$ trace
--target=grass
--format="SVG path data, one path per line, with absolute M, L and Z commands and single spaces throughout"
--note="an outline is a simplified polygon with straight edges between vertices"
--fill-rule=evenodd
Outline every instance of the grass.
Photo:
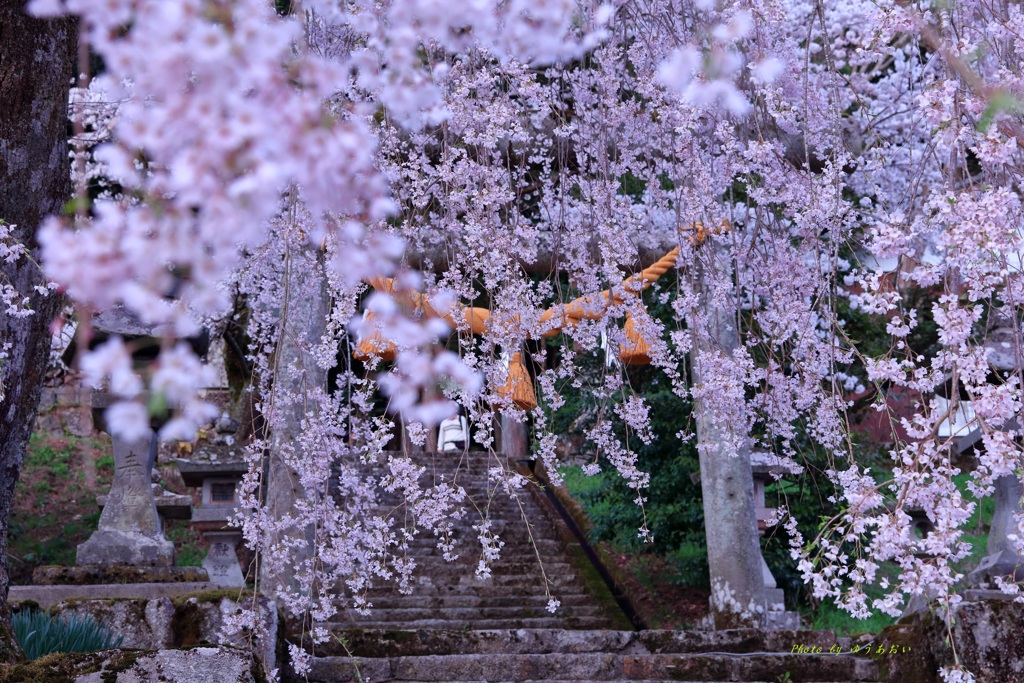
M 971 480 L 971 474 L 966 472 L 953 477 L 958 490 L 965 499 L 976 503 L 975 509 L 971 517 L 965 525 L 963 538 L 972 548 L 969 556 L 953 564 L 954 570 L 965 575 L 975 568 L 985 556 L 990 522 L 994 513 L 995 505 L 994 498 L 990 496 L 979 500 L 972 495 L 967 487 L 967 483 Z M 866 632 L 877 633 L 890 624 L 895 623 L 896 619 L 878 612 L 864 620 L 857 619 L 837 607 L 832 603 L 823 603 L 804 615 L 804 619 L 810 619 L 810 628 L 834 630 L 838 635 L 849 635 Z M 880 571 L 894 581 L 898 578 L 898 573 L 893 565 L 881 567 Z M 873 597 L 881 597 L 881 592 L 868 589 L 868 593 Z
M 74 565 L 77 544 L 85 541 L 97 526 L 100 514 L 95 502 L 98 491 L 90 489 L 86 484 L 82 466 L 85 458 L 110 449 L 109 437 L 84 438 L 67 435 L 57 437 L 33 434 L 15 493 L 9 531 L 9 553 L 13 583 L 28 583 L 35 566 L 50 564 Z M 106 462 L 97 461 L 97 489 L 107 490 L 113 477 L 113 458 Z
M 807 606 L 802 609 L 801 619 L 808 628 L 833 631 L 842 636 L 868 632 L 878 633 L 897 619 L 876 611 L 869 619 L 858 619 L 829 602 Z M 971 477 L 970 473 L 963 473 L 953 478 L 956 486 L 966 500 L 977 503 L 972 516 L 965 526 L 963 538 L 972 548 L 969 556 L 954 564 L 954 569 L 965 575 L 976 567 L 986 554 L 987 537 L 995 506 L 992 496 L 978 501 L 968 490 L 967 484 Z M 625 553 L 629 557 L 625 569 L 644 590 L 654 590 L 667 584 L 687 584 L 686 578 L 672 571 L 672 557 L 654 559 L 649 554 Z M 599 477 L 586 477 L 577 466 L 562 468 L 566 487 L 577 500 L 586 501 L 587 495 L 600 491 L 602 486 Z M 898 580 L 898 567 L 886 563 L 878 571 L 893 583 Z M 664 610 L 655 609 L 648 617 L 653 622 L 660 622 L 665 617 Z M 867 591 L 871 598 L 882 597 L 881 589 L 869 587 Z M 589 514 L 593 511 L 584 503 L 584 508 Z M 681 549 L 692 554 L 693 549 Z
M 176 566 L 201 566 L 207 554 L 207 549 L 201 544 L 198 533 L 189 526 L 188 520 L 166 520 L 164 529 L 166 538 L 175 543 L 176 548 L 175 561 Z
M 830 630 L 835 632 L 837 636 L 847 636 L 862 633 L 878 633 L 886 627 L 896 622 L 897 619 L 877 611 L 870 617 L 866 619 L 858 619 L 830 602 L 819 605 L 801 616 L 808 629 L 816 630 Z

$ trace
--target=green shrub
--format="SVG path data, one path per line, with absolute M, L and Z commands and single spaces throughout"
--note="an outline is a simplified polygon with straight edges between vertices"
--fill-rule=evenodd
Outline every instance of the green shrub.
M 100 625 L 93 617 L 73 615 L 67 618 L 33 610 L 24 610 L 13 615 L 12 624 L 15 635 L 27 658 L 33 660 L 53 652 L 90 652 L 116 648 L 121 645 L 123 638 Z

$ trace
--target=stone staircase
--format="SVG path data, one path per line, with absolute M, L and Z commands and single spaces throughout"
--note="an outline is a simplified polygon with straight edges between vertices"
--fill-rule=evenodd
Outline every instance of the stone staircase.
M 658 681 L 789 683 L 845 683 L 878 681 L 877 663 L 862 655 L 827 653 L 837 641 L 831 631 L 770 631 L 743 630 L 708 632 L 688 631 L 604 631 L 533 629 L 505 630 L 475 631 L 384 631 L 376 630 L 350 631 L 343 634 L 352 657 L 339 653 L 315 658 L 306 680 L 310 683 L 353 681 L 517 681 Z M 797 643 L 806 647 L 821 646 L 823 654 L 792 654 Z M 838 639 L 846 653 L 851 643 Z
M 412 452 L 409 458 L 426 469 L 419 482 L 426 484 L 455 481 L 467 491 L 466 516 L 455 524 L 458 559 L 448 563 L 431 534 L 411 540 L 409 555 L 416 563 L 411 594 L 402 596 L 393 582 L 366 593 L 374 608 L 368 616 L 347 609 L 329 628 L 412 629 L 489 629 L 512 628 L 583 629 L 631 628 L 631 625 L 562 522 L 551 513 L 533 483 L 517 491 L 514 500 L 487 477 L 489 467 L 517 468 L 502 456 L 480 452 L 456 453 Z M 482 580 L 475 575 L 482 551 L 474 527 L 485 513 L 494 532 L 503 543 L 500 559 L 491 564 L 491 577 Z M 377 511 L 382 514 L 398 509 L 401 499 L 398 494 L 383 494 Z M 547 611 L 548 593 L 561 603 L 554 613 Z
M 447 563 L 431 537 L 410 542 L 410 554 L 417 562 L 412 595 L 401 595 L 392 584 L 368 593 L 374 609 L 366 616 L 349 609 L 327 626 L 334 636 L 330 643 L 317 646 L 305 675 L 286 674 L 285 679 L 310 683 L 365 681 L 678 681 L 774 683 L 856 683 L 879 680 L 876 663 L 862 655 L 850 655 L 851 642 L 826 631 L 636 631 L 572 536 L 536 486 L 531 484 L 513 500 L 487 480 L 487 469 L 499 464 L 494 455 L 413 453 L 411 459 L 427 468 L 420 483 L 457 480 L 472 500 L 467 517 L 456 525 L 459 559 Z M 488 580 L 474 576 L 480 552 L 473 525 L 481 520 L 473 505 L 487 513 L 504 546 Z M 548 612 L 544 581 L 561 604 L 554 614 Z M 382 498 L 380 511 L 393 510 L 399 501 L 396 495 Z M 797 654 L 795 646 L 820 647 L 823 654 Z M 844 654 L 828 653 L 837 644 Z M 543 575 L 536 556 L 543 560 Z

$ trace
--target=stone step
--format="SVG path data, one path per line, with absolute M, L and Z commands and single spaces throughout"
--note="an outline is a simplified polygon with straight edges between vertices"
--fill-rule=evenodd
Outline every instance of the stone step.
M 533 541 L 526 539 L 519 541 L 508 540 L 503 537 L 499 537 L 505 544 L 502 549 L 503 556 L 511 549 L 528 552 L 532 557 L 535 547 L 543 556 L 547 553 L 562 553 L 565 549 L 565 544 L 559 539 L 552 536 L 545 536 L 537 537 L 536 532 Z M 420 535 L 408 542 L 410 553 L 427 555 L 434 554 L 442 555 L 442 551 L 438 547 L 438 538 L 431 536 Z M 481 546 L 475 535 L 468 537 L 461 537 L 456 533 L 454 537 L 456 541 L 456 551 L 479 550 Z
M 527 517 L 525 521 L 518 510 L 494 510 L 489 518 L 489 530 L 500 535 L 511 534 L 528 538 L 527 527 L 533 536 L 539 535 L 543 538 L 557 539 L 559 535 L 556 528 L 551 527 L 548 519 L 542 516 L 542 511 L 527 510 Z M 407 528 L 416 530 L 416 538 L 434 538 L 434 532 L 420 526 L 412 516 L 406 517 L 405 512 L 389 509 L 375 509 L 370 512 L 370 517 L 376 517 L 390 521 L 395 532 Z M 478 536 L 482 518 L 473 514 L 468 514 L 463 519 L 453 520 L 451 528 L 455 531 L 457 537 L 474 539 Z M 530 526 L 526 526 L 528 519 Z
M 598 630 L 612 627 L 609 619 L 596 617 L 550 616 L 546 617 L 530 617 L 494 619 L 451 620 L 439 618 L 401 622 L 401 630 L 489 630 L 509 628 L 514 629 L 561 629 Z M 332 630 L 344 631 L 356 628 L 378 629 L 382 630 L 396 629 L 396 622 L 378 621 L 369 620 L 356 623 L 332 622 L 326 625 Z
M 423 598 L 424 602 L 428 600 L 456 598 L 468 600 L 472 599 L 487 600 L 498 598 L 506 599 L 513 598 L 522 600 L 531 599 L 543 600 L 546 605 L 548 599 L 543 587 L 533 590 L 520 589 L 516 591 L 516 587 L 488 586 L 479 587 L 473 590 L 468 590 L 464 587 L 424 586 L 414 591 L 411 595 Z M 366 599 L 376 605 L 378 599 L 387 598 L 405 598 L 396 588 L 387 590 L 376 590 L 365 594 Z M 578 584 L 574 585 L 552 587 L 550 592 L 553 599 L 560 600 L 563 594 L 577 595 L 584 592 L 584 587 Z
M 516 476 L 523 474 L 517 470 L 511 470 L 505 466 L 500 473 L 494 473 L 493 469 L 499 465 L 492 463 L 477 462 L 457 468 L 453 466 L 446 467 L 442 464 L 414 460 L 413 465 L 423 469 L 417 481 L 421 483 L 459 483 L 463 480 L 501 482 L 503 488 L 506 481 L 513 490 L 522 490 L 530 486 L 541 486 L 535 480 L 528 478 L 518 486 Z M 355 472 L 382 482 L 390 474 L 387 466 L 378 465 L 372 468 L 360 468 Z M 337 473 L 332 473 L 331 480 L 338 481 Z
M 481 580 L 470 573 L 461 575 L 455 574 L 445 577 L 414 575 L 410 583 L 413 593 L 428 596 L 436 594 L 475 594 L 483 596 L 498 594 L 512 595 L 545 593 L 543 579 L 539 576 L 519 576 L 497 575 Z M 567 592 L 578 593 L 584 590 L 582 583 L 574 577 L 549 576 L 547 585 L 551 592 Z M 393 594 L 399 590 L 396 583 L 378 585 L 366 593 L 369 595 L 382 594 Z
M 713 631 L 686 631 L 652 630 L 637 631 L 603 630 L 589 631 L 552 629 L 464 631 L 456 630 L 446 632 L 384 631 L 362 628 L 343 633 L 351 653 L 357 656 L 415 656 L 435 654 L 546 654 L 550 653 L 687 654 L 722 652 L 737 654 L 764 653 L 790 653 L 794 645 L 821 647 L 824 652 L 841 640 L 831 631 L 791 630 L 769 631 L 753 629 L 740 629 Z M 846 642 L 843 647 L 848 651 L 851 643 Z
M 584 617 L 603 617 L 603 609 L 594 605 L 559 606 L 554 613 L 548 611 L 545 603 L 532 606 L 472 607 L 445 607 L 441 608 L 415 607 L 375 608 L 367 615 L 360 615 L 353 610 L 346 613 L 343 618 L 335 617 L 338 623 L 352 622 L 354 626 L 366 621 L 409 623 L 426 620 L 439 619 L 461 623 L 484 620 L 514 620 L 543 618 Z
M 492 509 L 487 519 L 491 530 L 501 529 L 509 531 L 521 531 L 525 534 L 527 527 L 535 533 L 547 530 L 547 536 L 554 538 L 558 537 L 557 528 L 551 527 L 551 521 L 542 510 L 526 508 L 526 521 L 518 509 Z M 417 537 L 434 537 L 434 532 L 422 527 L 412 515 L 407 516 L 405 510 L 389 508 L 373 508 L 368 516 L 389 520 L 395 531 L 405 528 L 417 529 Z M 450 520 L 454 530 L 471 538 L 476 538 L 478 533 L 477 528 L 485 518 L 471 510 L 467 510 L 464 517 Z
M 573 565 L 560 559 L 542 559 L 541 563 L 534 556 L 505 557 L 503 552 L 502 557 L 490 563 L 492 576 L 520 576 L 524 575 L 539 576 L 542 568 L 549 577 L 556 575 L 571 575 L 574 570 Z M 464 575 L 468 567 L 472 567 L 471 571 L 475 571 L 480 554 L 468 555 L 450 563 L 441 556 L 421 556 L 409 553 L 408 557 L 415 560 L 417 565 L 413 574 L 437 576 L 452 574 L 460 576 Z
M 492 574 L 506 574 L 527 572 L 536 573 L 542 568 L 548 573 L 571 573 L 575 566 L 565 561 L 563 556 L 552 553 L 542 554 L 539 560 L 536 555 L 525 549 L 514 549 L 510 552 L 503 548 L 499 559 L 493 561 L 491 566 Z M 425 570 L 442 569 L 448 567 L 453 567 L 464 573 L 469 566 L 474 572 L 482 553 L 474 548 L 472 552 L 457 553 L 458 557 L 449 561 L 441 551 L 433 553 L 410 551 L 401 551 L 394 554 L 398 557 L 414 560 L 416 564 L 415 573 L 421 573 Z
M 413 607 L 437 609 L 450 608 L 483 608 L 523 606 L 528 608 L 539 607 L 544 608 L 547 604 L 547 597 L 543 595 L 502 595 L 486 597 L 474 594 L 446 595 L 427 597 L 417 594 L 409 595 L 391 594 L 374 597 L 372 601 L 374 610 Z M 591 595 L 584 593 L 571 594 L 560 591 L 557 597 L 563 607 L 589 606 L 595 602 Z
M 542 558 L 546 553 L 562 555 L 566 547 L 553 533 L 535 533 L 532 540 L 524 534 L 516 534 L 511 537 L 502 533 L 498 535 L 498 539 L 502 544 L 500 553 L 504 556 L 514 551 L 535 556 L 535 548 L 541 551 Z M 438 541 L 432 537 L 426 538 L 421 536 L 408 542 L 408 551 L 397 545 L 392 545 L 389 551 L 393 554 L 417 554 L 422 551 L 426 555 L 433 554 L 438 548 Z M 482 550 L 482 546 L 475 533 L 461 536 L 457 533 L 453 536 L 455 543 L 453 550 L 460 554 L 470 554 L 474 552 L 478 555 Z M 443 554 L 442 550 L 437 554 Z
M 542 508 L 531 502 L 522 502 L 521 509 L 519 504 L 512 500 L 495 498 L 489 500 L 484 496 L 474 497 L 475 506 L 469 502 L 459 505 L 465 513 L 463 518 L 453 521 L 457 525 L 464 525 L 468 527 L 479 523 L 485 514 L 495 523 L 499 521 L 509 522 L 513 521 L 523 523 L 522 512 L 526 512 L 528 519 L 535 520 L 534 515 L 542 514 Z M 369 515 L 387 518 L 393 518 L 398 522 L 404 519 L 407 513 L 406 503 L 401 500 L 389 500 L 385 499 L 376 501 L 369 511 Z M 408 517 L 412 522 L 412 515 Z
M 869 659 L 828 655 L 760 654 L 735 655 L 717 654 L 624 655 L 607 653 L 558 653 L 546 654 L 431 655 L 414 657 L 355 658 L 329 657 L 314 659 L 308 680 L 312 683 L 355 679 L 357 661 L 359 675 L 374 681 L 499 681 L 562 680 L 569 681 L 662 680 L 748 683 L 785 680 L 794 683 L 808 683 L 827 680 L 851 682 L 878 681 L 877 667 Z
M 412 588 L 411 593 L 429 596 L 433 593 L 491 596 L 493 592 L 488 593 L 488 589 L 499 589 L 506 595 L 536 595 L 551 592 L 580 593 L 586 590 L 580 580 L 575 577 L 554 576 L 548 575 L 546 583 L 541 574 L 507 575 L 496 574 L 487 579 L 477 579 L 472 572 L 472 568 L 466 567 L 462 573 L 455 571 L 450 573 L 414 574 L 408 585 Z M 374 596 L 398 594 L 400 588 L 397 582 L 377 583 L 363 594 Z
M 515 463 L 487 454 L 435 454 L 420 452 L 409 455 L 414 463 L 425 468 L 419 479 L 420 486 L 431 486 L 445 483 L 463 488 L 467 498 L 461 505 L 466 515 L 454 522 L 452 536 L 457 542 L 454 552 L 460 556 L 454 562 L 447 562 L 434 534 L 421 533 L 395 556 L 412 558 L 417 564 L 411 582 L 412 596 L 401 596 L 395 583 L 381 584 L 363 594 L 374 606 L 366 617 L 347 609 L 330 627 L 334 628 L 452 630 L 511 628 L 522 630 L 549 629 L 604 629 L 613 626 L 601 602 L 589 596 L 568 553 L 560 520 L 553 519 L 537 496 L 536 483 L 506 492 L 504 488 L 505 475 L 490 476 L 491 468 L 503 467 L 507 474 L 517 471 Z M 491 564 L 491 577 L 480 581 L 475 574 L 482 551 L 475 526 L 485 519 L 503 545 L 500 559 Z M 397 529 L 414 521 L 401 493 L 380 493 L 371 513 L 389 518 Z M 554 615 L 546 611 L 549 594 L 563 603 Z M 372 470 L 379 475 L 385 470 Z

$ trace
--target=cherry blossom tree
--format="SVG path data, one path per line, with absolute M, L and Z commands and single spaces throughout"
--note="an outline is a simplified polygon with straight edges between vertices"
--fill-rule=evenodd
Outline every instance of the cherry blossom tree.
M 252 301 L 256 396 L 271 433 L 295 420 L 295 406 L 318 405 L 299 417 L 306 437 L 287 449 L 261 438 L 252 445 L 254 462 L 276 447 L 308 493 L 310 504 L 282 518 L 259 506 L 259 468 L 246 480 L 255 513 L 240 520 L 251 543 L 271 552 L 293 533 L 309 539 L 315 549 L 296 585 L 280 587 L 286 606 L 324 622 L 339 603 L 318 588 L 346 585 L 356 607 L 371 582 L 395 577 L 404 587 L 415 567 L 400 554 L 413 530 L 432 532 L 451 554 L 450 521 L 462 502 L 459 487 L 421 488 L 411 460 L 392 457 L 385 472 L 366 478 L 359 468 L 383 449 L 392 428 L 370 411 L 374 391 L 384 391 L 416 440 L 458 403 L 466 407 L 478 442 L 492 445 L 494 416 L 533 421 L 539 457 L 557 479 L 554 437 L 546 423 L 565 383 L 587 383 L 608 410 L 587 435 L 643 499 L 647 475 L 636 467 L 635 443 L 652 438 L 643 397 L 618 371 L 583 378 L 577 362 L 606 334 L 612 349 L 630 342 L 621 323 L 627 315 L 678 396 L 698 405 L 705 454 L 727 458 L 756 448 L 798 460 L 806 443 L 829 456 L 845 510 L 808 544 L 789 519 L 793 554 L 812 589 L 861 617 L 873 608 L 897 615 L 910 595 L 929 595 L 949 613 L 958 601 L 955 562 L 968 554 L 961 528 L 975 506 L 954 487 L 953 438 L 938 436 L 958 403 L 931 399 L 938 387 L 971 397 L 982 442 L 972 485 L 977 496 L 989 494 L 995 477 L 1021 473 L 1019 427 L 1021 369 L 992 378 L 985 341 L 994 328 L 1008 329 L 1020 349 L 1021 244 L 1019 80 L 1024 13 L 989 3 L 616 0 L 608 4 L 547 0 L 441 3 L 426 0 L 304 2 L 275 9 L 260 1 L 34 0 L 33 12 L 79 14 L 87 47 L 102 56 L 106 70 L 79 97 L 109 104 L 109 141 L 83 152 L 82 174 L 110 179 L 109 190 L 74 220 L 53 217 L 39 232 L 44 267 L 86 311 L 120 303 L 182 335 L 223 316 L 235 291 Z M 889 454 L 891 467 L 871 473 L 853 456 L 845 394 L 857 385 L 917 391 L 923 399 Z M 647 315 L 639 295 L 591 300 L 596 314 L 564 326 L 542 312 L 608 288 L 675 246 L 677 284 L 649 291 L 675 308 L 677 321 L 667 329 Z M 148 384 L 180 406 L 161 436 L 183 438 L 210 415 L 195 395 L 195 362 L 169 340 Z M 279 353 L 288 316 L 276 303 L 296 287 L 282 262 L 320 273 L 326 325 L 297 355 Z M 86 362 L 125 399 L 110 422 L 124 432 L 144 433 L 150 424 L 126 350 L 112 342 Z M 525 350 L 534 367 L 538 404 L 527 413 L 509 396 L 506 359 Z M 348 363 L 351 336 L 372 333 L 396 348 L 394 365 L 371 359 L 367 375 Z M 403 527 L 368 513 L 378 487 L 404 492 L 414 521 Z M 873 353 L 844 330 L 849 310 L 875 317 L 889 344 Z M 482 298 L 490 312 L 483 335 L 438 320 Z M 925 314 L 937 325 L 940 350 L 924 355 L 907 341 Z M 375 321 L 365 326 L 357 315 L 369 279 L 394 275 L 397 296 L 374 293 L 362 302 Z M 483 575 L 501 548 L 485 517 L 479 524 Z M 911 532 L 909 509 L 923 509 L 936 530 L 921 541 Z M 908 308 L 901 292 L 911 285 L 931 292 L 928 311 Z M 556 363 L 538 342 L 556 326 L 567 340 Z M 434 318 L 407 304 L 415 292 L 444 310 Z M 514 495 L 522 478 L 495 466 L 493 478 Z M 326 493 L 331 468 L 339 469 L 343 503 Z M 881 577 L 882 562 L 899 568 L 897 581 Z M 628 438 L 617 438 L 611 419 L 622 421 Z M 947 680 L 969 680 L 969 673 L 952 669 Z

